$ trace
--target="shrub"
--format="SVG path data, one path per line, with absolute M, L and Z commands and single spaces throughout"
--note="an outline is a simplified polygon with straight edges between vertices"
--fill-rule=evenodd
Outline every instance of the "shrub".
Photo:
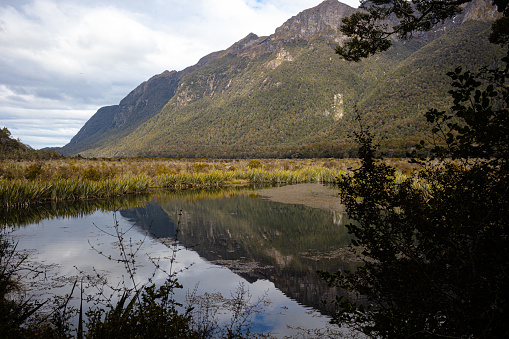
M 196 172 L 201 172 L 208 168 L 209 166 L 208 164 L 199 162 L 197 163 L 195 163 L 193 167 Z
M 258 160 L 250 160 L 248 164 L 246 165 L 251 169 L 257 169 L 262 167 L 262 165 L 260 161 Z
M 30 179 L 28 180 L 33 180 L 35 179 L 43 173 L 42 164 L 40 163 L 31 163 L 25 170 L 25 178 Z
M 90 167 L 85 170 L 84 170 L 82 175 L 84 179 L 95 181 L 99 181 L 101 178 L 101 176 L 99 172 L 96 168 Z

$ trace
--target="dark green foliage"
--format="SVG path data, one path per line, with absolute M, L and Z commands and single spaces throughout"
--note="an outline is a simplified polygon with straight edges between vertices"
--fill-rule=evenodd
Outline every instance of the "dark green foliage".
M 11 134 L 9 130 L 5 127 L 0 130 L 0 144 L 3 150 L 7 151 L 13 149 L 22 147 L 22 145 L 17 141 L 11 138 Z
M 380 28 L 376 28 L 372 20 L 372 15 L 362 12 L 360 12 L 343 19 L 343 26 L 341 27 L 341 31 L 348 36 L 352 36 L 353 38 L 345 43 L 344 46 L 336 46 L 336 53 L 340 55 L 347 61 L 358 61 L 371 55 L 387 50 L 392 46 L 392 42 L 388 38 L 384 38 L 384 33 Z
M 25 170 L 25 178 L 29 180 L 33 180 L 37 178 L 39 175 L 43 173 L 42 164 L 40 163 L 31 163 Z
M 338 181 L 342 199 L 350 216 L 359 223 L 347 226 L 356 237 L 352 244 L 363 249 L 364 266 L 354 272 L 320 273 L 331 285 L 342 287 L 365 297 L 367 302 L 357 304 L 350 300 L 338 298 L 339 311 L 334 318 L 336 322 L 355 326 L 372 337 L 401 337 L 500 338 L 509 336 L 509 263 L 507 252 L 509 245 L 509 169 L 508 162 L 509 94 L 507 83 L 509 74 L 507 55 L 499 68 L 491 69 L 485 68 L 479 72 L 463 72 L 460 67 L 447 75 L 453 79 L 451 92 L 452 103 L 449 111 L 431 110 L 425 116 L 433 126 L 432 152 L 441 160 L 419 162 L 423 168 L 401 182 L 397 182 L 394 169 L 376 160 L 372 134 L 362 129 L 356 136 L 360 144 L 361 168 Z M 420 148 L 427 147 L 422 140 Z
M 479 158 L 501 162 L 501 166 L 505 166 L 509 158 L 509 92 L 507 85 L 509 74 L 508 70 L 489 70 L 485 69 L 478 74 L 474 74 L 468 71 L 463 72 L 459 66 L 454 72 L 447 73 L 452 78 L 454 90 L 449 91 L 455 102 L 451 113 L 434 109 L 427 112 L 426 116 L 429 122 L 435 125 L 433 130 L 439 138 L 435 145 L 434 151 L 439 154 L 459 158 Z
M 493 23 L 492 28 L 492 32 L 489 39 L 492 43 L 496 44 L 507 45 L 509 41 L 509 18 L 507 15 L 502 18 L 498 19 L 497 21 Z
M 509 269 L 506 251 L 508 247 L 508 198 L 506 193 L 509 183 L 507 170 L 481 162 L 471 166 L 445 162 L 439 166 L 430 165 L 401 183 L 396 183 L 393 168 L 375 161 L 369 134 L 360 134 L 362 167 L 352 176 L 343 178 L 338 184 L 341 191 L 341 198 L 349 214 L 358 223 L 347 226 L 356 237 L 352 244 L 363 249 L 364 266 L 353 272 L 321 273 L 330 285 L 339 286 L 363 295 L 369 302 L 356 305 L 345 299 L 339 299 L 340 312 L 334 318 L 336 322 L 356 327 L 373 337 L 449 336 L 458 337 L 508 337 L 509 328 L 506 322 L 509 298 Z
M 357 61 L 387 50 L 393 45 L 392 35 L 402 40 L 412 38 L 414 32 L 420 32 L 429 31 L 438 24 L 461 12 L 461 5 L 470 2 L 470 0 L 437 1 L 417 0 L 411 2 L 396 0 L 363 0 L 360 7 L 367 12 L 357 13 L 343 20 L 341 31 L 351 39 L 347 41 L 341 46 L 337 47 L 336 52 L 344 59 L 350 61 Z M 397 18 L 397 20 L 390 22 L 388 18 Z
M 263 167 L 262 166 L 261 162 L 258 160 L 253 160 L 249 161 L 249 162 L 247 166 L 248 167 L 252 169 L 259 168 Z
M 488 23 L 470 21 L 454 29 L 447 34 L 423 47 L 403 61 L 394 71 L 390 72 L 378 82 L 378 87 L 357 105 L 363 116 L 363 121 L 372 126 L 383 135 L 389 139 L 404 138 L 415 143 L 429 134 L 430 128 L 423 113 L 432 108 L 442 110 L 450 106 L 452 102 L 451 98 L 445 94 L 451 89 L 450 79 L 445 74 L 461 65 L 466 69 L 477 70 L 483 66 L 493 63 L 493 58 L 500 59 L 503 55 L 503 51 L 487 41 L 490 28 Z M 465 50 L 477 50 L 486 52 L 473 59 Z
M 101 179 L 101 175 L 97 169 L 92 167 L 91 167 L 84 170 L 82 175 L 84 179 L 95 181 L 97 181 Z

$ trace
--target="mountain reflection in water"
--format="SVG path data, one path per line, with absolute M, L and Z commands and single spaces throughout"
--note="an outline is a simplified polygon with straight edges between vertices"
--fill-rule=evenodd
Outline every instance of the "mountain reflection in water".
M 57 280 L 78 275 L 75 266 L 82 270 L 96 269 L 101 272 L 109 272 L 112 278 L 123 274 L 91 250 L 89 242 L 103 251 L 115 254 L 116 248 L 111 246 L 111 239 L 105 238 L 95 226 L 112 225 L 111 211 L 119 210 L 121 227 L 127 229 L 134 225 L 133 241 L 142 241 L 146 229 L 158 240 L 150 240 L 144 250 L 165 257 L 168 251 L 164 244 L 176 234 L 178 215 L 182 211 L 179 234 L 179 242 L 190 249 L 177 253 L 177 259 L 182 266 L 195 265 L 180 274 L 178 279 L 188 290 L 199 284 L 200 293 L 211 292 L 229 293 L 238 282 L 247 281 L 254 296 L 266 290 L 272 304 L 266 315 L 256 314 L 251 331 L 273 331 L 282 335 L 289 335 L 286 324 L 290 323 L 294 326 L 326 326 L 328 319 L 318 320 L 312 312 L 317 310 L 326 315 L 328 311 L 320 301 L 333 298 L 339 292 L 326 286 L 315 272 L 322 269 L 334 272 L 340 269 L 354 269 L 357 263 L 344 247 L 350 242 L 350 237 L 344 225 L 350 221 L 343 212 L 309 207 L 302 204 L 288 204 L 272 201 L 260 196 L 260 189 L 251 187 L 226 187 L 220 188 L 156 191 L 149 195 L 120 197 L 116 199 L 40 205 L 33 209 L 13 210 L 2 212 L 0 223 L 13 229 L 20 250 L 27 250 L 34 261 L 54 265 Z M 151 263 L 139 262 L 150 275 Z M 63 294 L 70 292 L 66 286 L 58 284 Z M 184 298 L 186 291 L 177 292 Z
M 328 287 L 316 274 L 317 269 L 335 272 L 340 269 L 354 269 L 357 263 L 345 248 L 351 239 L 344 224 L 352 222 L 344 213 L 336 211 L 327 211 L 302 205 L 286 204 L 263 199 L 256 194 L 243 192 L 215 198 L 203 199 L 161 197 L 154 199 L 144 207 L 121 210 L 121 215 L 137 222 L 142 229 L 149 230 L 155 237 L 162 238 L 171 237 L 175 234 L 178 212 L 182 211 L 179 239 L 183 245 L 189 246 L 201 256 L 214 264 L 225 266 L 250 282 L 265 279 L 269 280 L 289 297 L 304 305 L 312 307 L 326 313 L 322 300 L 332 298 L 339 292 Z

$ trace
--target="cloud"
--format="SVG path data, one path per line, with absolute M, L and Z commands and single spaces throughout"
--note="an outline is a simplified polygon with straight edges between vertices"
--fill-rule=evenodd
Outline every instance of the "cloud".
M 135 0 L 90 0 L 85 2 L 77 0 L 4 0 L 0 6 L 0 111 L 0 129 L 4 125 L 10 129 L 12 134 L 35 148 L 66 144 L 77 131 L 74 123 L 68 128 L 55 128 L 52 139 L 37 134 L 38 128 L 45 133 L 53 127 L 63 125 L 55 119 L 67 121 L 66 116 L 71 115 L 78 117 L 80 128 L 96 110 L 102 106 L 116 104 L 140 83 L 165 70 L 180 70 L 195 63 L 205 55 L 228 47 L 251 32 L 260 35 L 269 35 L 286 20 L 304 9 L 319 5 L 320 0 L 149 0 L 143 2 Z M 8 119 L 14 113 L 18 119 Z
M 95 111 L 95 109 L 88 110 L 64 109 L 29 109 L 23 108 L 17 109 L 11 108 L 8 112 L 0 111 L 0 116 L 2 116 L 2 123 L 14 127 L 9 128 L 13 136 L 19 137 L 22 142 L 31 146 L 36 145 L 43 145 L 42 147 L 60 146 L 67 143 L 79 130 L 83 124 Z

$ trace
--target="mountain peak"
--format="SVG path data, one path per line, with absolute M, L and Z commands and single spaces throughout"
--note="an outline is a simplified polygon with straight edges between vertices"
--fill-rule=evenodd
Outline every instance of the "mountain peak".
M 234 52 L 234 53 L 249 47 L 256 44 L 259 40 L 259 38 L 256 34 L 252 33 L 249 33 L 248 35 L 234 44 L 225 51 L 230 52 Z
M 255 57 L 266 52 L 273 52 L 278 50 L 283 43 L 298 39 L 304 39 L 308 40 L 320 35 L 331 38 L 339 43 L 342 34 L 339 29 L 343 18 L 349 16 L 359 10 L 335 0 L 325 0 L 320 4 L 310 9 L 303 11 L 286 21 L 283 25 L 276 29 L 275 33 L 267 37 L 260 37 L 255 34 L 251 33 L 221 53 L 223 55 L 230 53 Z
M 337 37 L 339 34 L 339 28 L 343 19 L 358 11 L 359 10 L 335 0 L 326 0 L 314 7 L 304 11 L 289 19 L 281 26 L 277 29 L 272 39 L 274 40 L 279 39 L 287 40 L 300 39 L 309 39 L 320 33 L 325 33 L 329 36 Z
M 463 22 L 470 20 L 474 20 L 481 21 L 490 22 L 502 16 L 502 14 L 497 11 L 497 7 L 489 1 L 483 0 L 473 0 L 466 4 L 463 13 L 464 17 Z

